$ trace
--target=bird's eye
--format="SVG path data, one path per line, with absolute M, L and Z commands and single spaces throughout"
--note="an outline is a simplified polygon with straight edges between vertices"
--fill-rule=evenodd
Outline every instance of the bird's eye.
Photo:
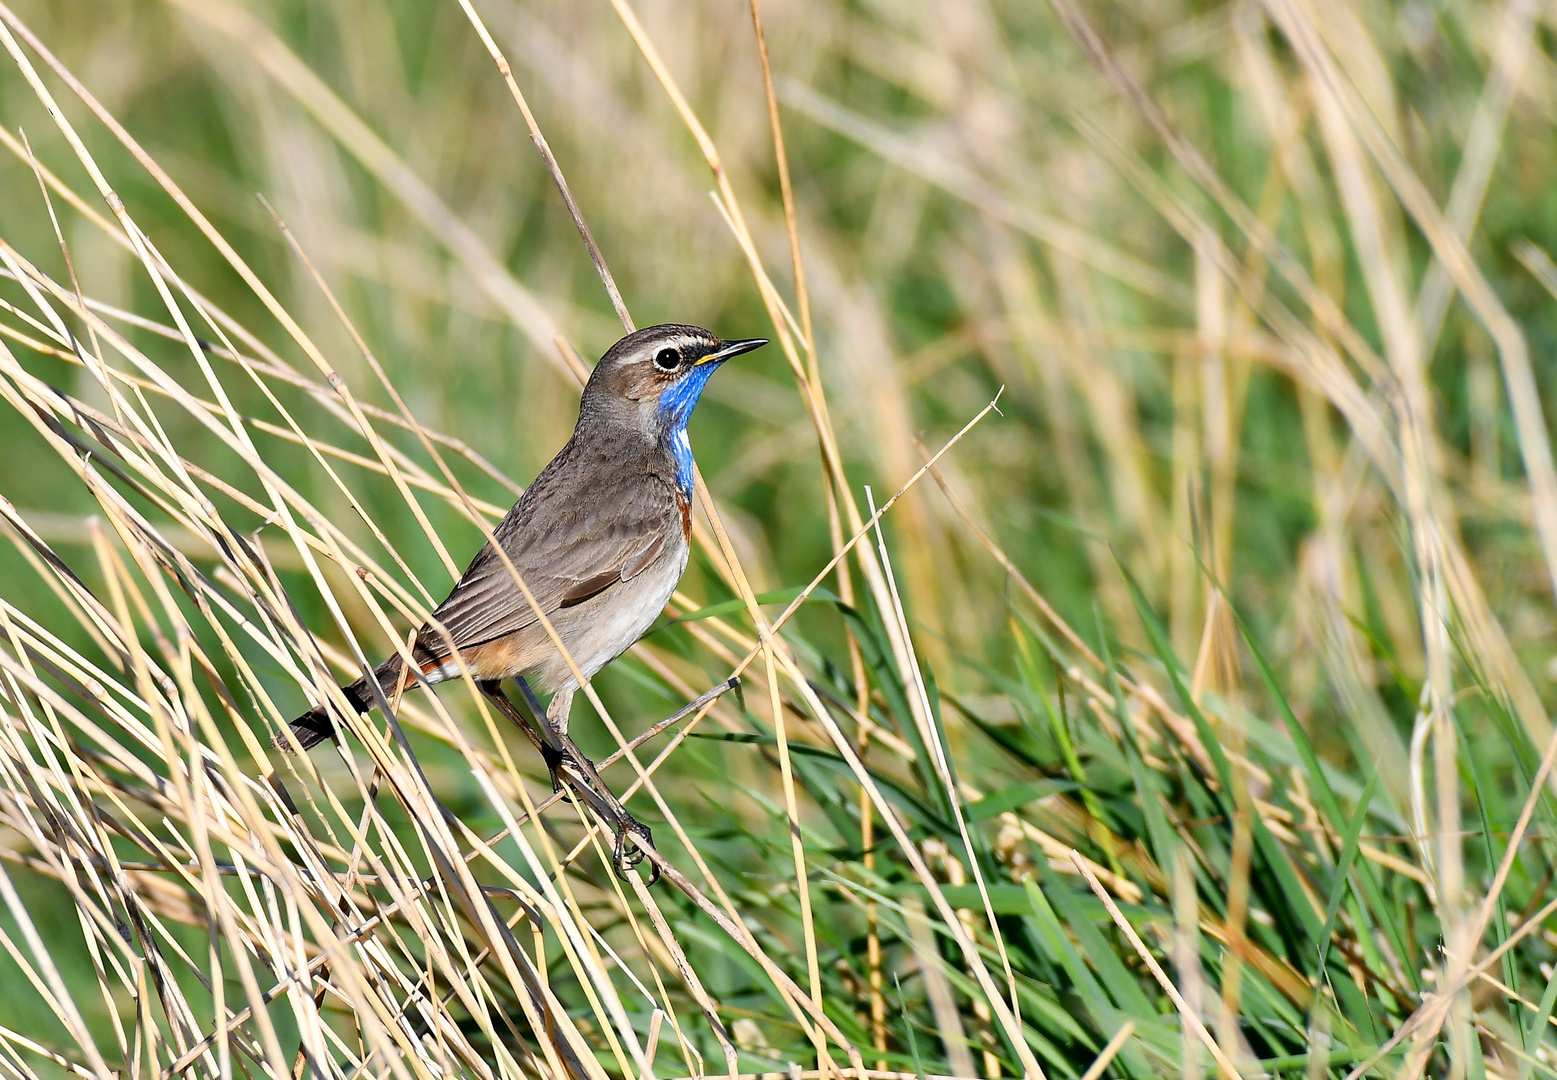
M 654 364 L 662 371 L 673 371 L 679 366 L 681 358 L 679 351 L 673 348 L 666 348 L 659 351 L 654 358 Z

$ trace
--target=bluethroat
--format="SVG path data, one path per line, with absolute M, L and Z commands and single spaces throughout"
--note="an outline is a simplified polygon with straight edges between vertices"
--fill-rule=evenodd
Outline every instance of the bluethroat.
M 766 339 L 722 340 L 703 328 L 668 323 L 633 332 L 608 349 L 586 382 L 573 435 L 492 531 L 512 571 L 490 542 L 482 547 L 453 589 L 419 631 L 410 651 L 417 670 L 406 674 L 401 655 L 392 656 L 373 671 L 378 693 L 363 678 L 342 689 L 347 702 L 362 714 L 408 685 L 458 679 L 466 669 L 484 695 L 535 742 L 549 768 L 554 789 L 578 794 L 615 829 L 615 869 L 624 873 L 641 859 L 650 831 L 626 812 L 567 734 L 570 708 L 580 675 L 589 678 L 641 638 L 664 608 L 688 564 L 694 463 L 686 426 L 710 377 L 725 361 L 766 344 Z M 311 747 L 332 736 L 337 727 L 325 705 L 297 717 L 275 743 L 283 749 Z M 539 715 L 527 679 L 553 695 L 535 731 L 500 686 L 514 678 Z M 538 618 L 536 608 L 545 615 L 573 662 L 569 665 Z M 513 578 L 516 572 L 534 599 L 533 607 Z

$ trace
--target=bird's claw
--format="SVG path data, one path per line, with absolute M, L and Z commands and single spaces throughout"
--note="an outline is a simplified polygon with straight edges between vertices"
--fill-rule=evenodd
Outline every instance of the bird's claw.
M 573 802 L 578 797 L 569 793 L 573 785 L 578 785 L 586 803 L 593 806 L 614 828 L 612 865 L 615 872 L 624 879 L 643 862 L 646 850 L 653 845 L 651 830 L 637 820 L 606 791 L 601 791 L 590 779 L 593 766 L 586 770 L 578 767 L 566 750 L 542 743 L 541 754 L 550 774 L 553 791 L 561 795 L 565 801 Z M 651 859 L 648 886 L 656 883 L 662 875 Z
M 548 769 L 553 792 L 569 803 L 581 799 L 614 828 L 612 865 L 615 872 L 624 879 L 642 863 L 647 850 L 652 849 L 652 835 L 649 829 L 633 817 L 604 786 L 593 764 L 568 743 L 559 746 L 545 740 L 537 740 L 537 746 Z M 660 879 L 660 869 L 651 861 L 650 877 L 647 884 L 652 885 Z
M 613 866 L 618 876 L 626 879 L 631 871 L 637 868 L 642 862 L 648 849 L 652 847 L 652 834 L 648 828 L 623 810 L 623 819 L 617 823 L 613 854 Z M 659 866 L 650 860 L 650 877 L 646 884 L 651 886 L 657 882 L 660 876 Z

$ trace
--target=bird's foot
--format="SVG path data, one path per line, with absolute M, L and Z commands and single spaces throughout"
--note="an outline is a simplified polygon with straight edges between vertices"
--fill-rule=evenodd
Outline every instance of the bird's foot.
M 555 736 L 561 747 L 543 746 L 542 753 L 551 773 L 554 787 L 560 790 L 571 787 L 614 832 L 612 863 L 614 871 L 624 879 L 640 864 L 653 845 L 651 830 L 631 815 L 605 784 L 593 762 L 581 752 L 567 735 L 556 732 Z M 660 870 L 651 859 L 648 885 L 654 884 L 660 878 Z
M 651 831 L 632 816 L 606 786 L 593 762 L 582 754 L 564 731 L 553 727 L 545 720 L 537 731 L 502 691 L 500 682 L 486 681 L 477 684 L 479 688 L 507 719 L 514 723 L 535 745 L 548 769 L 553 791 L 567 801 L 581 801 L 614 831 L 612 864 L 614 871 L 624 878 L 641 863 L 645 855 L 653 847 Z M 660 870 L 651 859 L 650 886 L 659 880 Z M 539 707 L 528 694 L 528 688 L 521 679 L 520 686 L 526 693 L 532 708 L 539 714 Z
M 613 851 L 613 867 L 620 878 L 627 879 L 630 873 L 642 863 L 646 852 L 654 846 L 650 829 L 622 809 L 621 818 L 617 823 Z M 660 876 L 659 866 L 650 860 L 650 877 L 646 884 L 650 887 L 657 882 Z
M 612 869 L 621 879 L 628 880 L 632 871 L 641 864 L 647 852 L 653 848 L 652 834 L 649 828 L 634 817 L 607 788 L 593 786 L 573 770 L 559 765 L 553 780 L 574 793 L 574 798 L 590 809 L 613 834 Z M 649 877 L 646 884 L 652 886 L 661 877 L 659 867 L 651 859 Z

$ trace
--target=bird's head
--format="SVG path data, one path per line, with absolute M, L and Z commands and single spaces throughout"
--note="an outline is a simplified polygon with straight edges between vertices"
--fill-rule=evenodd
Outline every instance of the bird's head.
M 589 377 L 581 405 L 581 425 L 588 417 L 611 418 L 628 423 L 653 439 L 667 440 L 677 457 L 684 489 L 690 486 L 691 460 L 686 440 L 686 426 L 700 396 L 713 372 L 729 359 L 768 344 L 761 338 L 724 341 L 705 329 L 690 325 L 664 324 L 638 330 L 621 339 L 606 352 Z

